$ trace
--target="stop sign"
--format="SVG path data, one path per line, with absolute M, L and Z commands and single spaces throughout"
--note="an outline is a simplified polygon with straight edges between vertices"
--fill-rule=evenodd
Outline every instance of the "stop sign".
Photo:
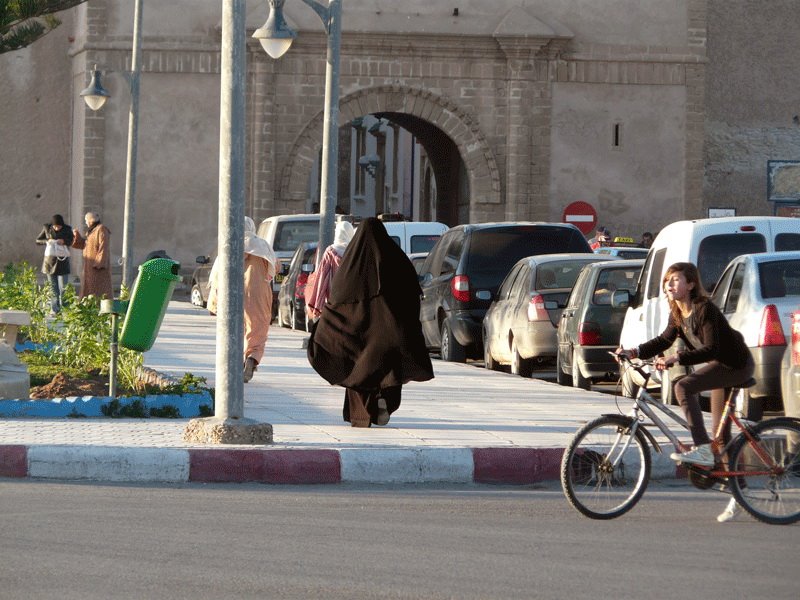
M 562 222 L 574 224 L 584 235 L 588 234 L 594 230 L 597 224 L 597 213 L 592 205 L 583 201 L 575 201 L 566 206 L 562 215 Z

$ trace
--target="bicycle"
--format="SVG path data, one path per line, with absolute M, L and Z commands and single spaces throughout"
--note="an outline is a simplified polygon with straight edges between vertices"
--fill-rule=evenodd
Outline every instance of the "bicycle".
M 645 417 L 666 436 L 679 453 L 690 447 L 679 440 L 657 413 L 661 412 L 688 432 L 687 422 L 667 406 L 654 399 L 646 390 L 650 373 L 643 368 L 653 362 L 640 361 L 635 365 L 626 354 L 619 354 L 621 367 L 635 369 L 644 379 L 628 414 L 604 414 L 581 427 L 564 452 L 561 464 L 561 482 L 564 493 L 572 506 L 586 516 L 595 519 L 611 519 L 621 516 L 633 508 L 643 495 L 649 482 L 651 471 L 651 447 L 658 453 L 662 452 L 661 446 L 645 424 Z M 728 466 L 718 463 L 711 468 L 684 463 L 690 482 L 697 488 L 707 490 L 716 484 L 723 489 L 727 488 L 741 507 L 758 520 L 771 524 L 791 524 L 800 519 L 800 420 L 787 417 L 772 418 L 758 423 L 743 422 L 735 415 L 735 399 L 738 391 L 756 384 L 752 379 L 731 390 L 712 444 L 717 456 L 728 455 Z M 740 431 L 725 445 L 722 441 L 722 433 L 728 422 L 732 422 Z

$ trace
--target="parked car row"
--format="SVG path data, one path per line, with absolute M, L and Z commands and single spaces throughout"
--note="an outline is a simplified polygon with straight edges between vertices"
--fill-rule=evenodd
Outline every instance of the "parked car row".
M 588 389 L 593 382 L 617 377 L 617 365 L 608 353 L 618 346 L 632 347 L 658 335 L 666 323 L 668 309 L 661 282 L 669 265 L 680 261 L 697 263 L 706 289 L 736 330 L 741 331 L 755 359 L 757 384 L 742 394 L 738 405 L 747 418 L 759 419 L 764 409 L 800 411 L 800 315 L 793 320 L 795 310 L 800 314 L 800 220 L 777 217 L 733 217 L 676 222 L 662 229 L 649 250 L 622 246 L 605 247 L 593 252 L 577 228 L 570 224 L 509 222 L 461 225 L 450 229 L 439 223 L 385 222 L 392 238 L 409 254 L 419 275 L 422 292 L 420 319 L 427 348 L 445 360 L 462 362 L 469 358 L 483 358 L 486 369 L 510 368 L 512 373 L 530 377 L 536 363 L 555 363 L 557 383 Z M 284 260 L 283 281 L 276 296 L 278 324 L 305 330 L 304 286 L 314 265 L 319 214 L 266 219 L 259 228 Z M 205 256 L 192 281 L 192 304 L 205 305 L 207 272 L 213 259 Z M 678 366 L 652 377 L 666 403 L 673 400 L 672 385 L 686 370 Z M 633 396 L 638 382 L 623 374 L 623 393 Z M 621 260 L 627 251 L 643 257 Z

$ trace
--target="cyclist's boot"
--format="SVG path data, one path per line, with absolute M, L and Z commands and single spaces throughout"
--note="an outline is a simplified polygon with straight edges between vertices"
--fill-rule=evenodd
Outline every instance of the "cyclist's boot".
M 731 498 L 729 502 L 724 511 L 717 516 L 717 522 L 723 523 L 731 521 L 735 519 L 740 512 L 740 508 L 734 498 Z
M 700 466 L 709 467 L 713 467 L 715 463 L 715 459 L 714 454 L 711 448 L 711 444 L 702 444 L 682 453 L 674 452 L 670 455 L 672 459 L 682 463 L 688 463 Z

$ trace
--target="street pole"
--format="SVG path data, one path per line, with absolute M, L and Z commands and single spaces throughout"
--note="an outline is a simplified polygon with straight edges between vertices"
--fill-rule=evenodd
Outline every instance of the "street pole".
M 321 5 L 313 0 L 301 0 L 314 9 L 322 19 L 326 29 L 328 39 L 325 93 L 324 122 L 321 174 L 319 248 L 324 249 L 333 243 L 334 231 L 335 210 L 338 195 L 339 91 L 341 32 L 341 0 L 330 0 L 326 11 L 321 10 Z M 324 252 L 317 252 L 318 264 Z
M 223 419 L 242 419 L 244 412 L 243 352 L 244 334 L 243 301 L 244 207 L 245 59 L 245 0 L 223 0 L 222 22 L 219 193 L 219 230 L 217 287 L 218 291 L 216 375 L 215 417 Z
M 139 98 L 141 64 L 140 58 L 142 39 L 141 29 L 142 17 L 142 0 L 135 0 L 132 59 L 130 81 L 131 103 L 129 119 L 126 174 L 125 199 L 124 204 L 122 259 L 122 284 L 130 289 L 133 276 L 133 246 L 135 211 L 136 183 L 138 139 Z

